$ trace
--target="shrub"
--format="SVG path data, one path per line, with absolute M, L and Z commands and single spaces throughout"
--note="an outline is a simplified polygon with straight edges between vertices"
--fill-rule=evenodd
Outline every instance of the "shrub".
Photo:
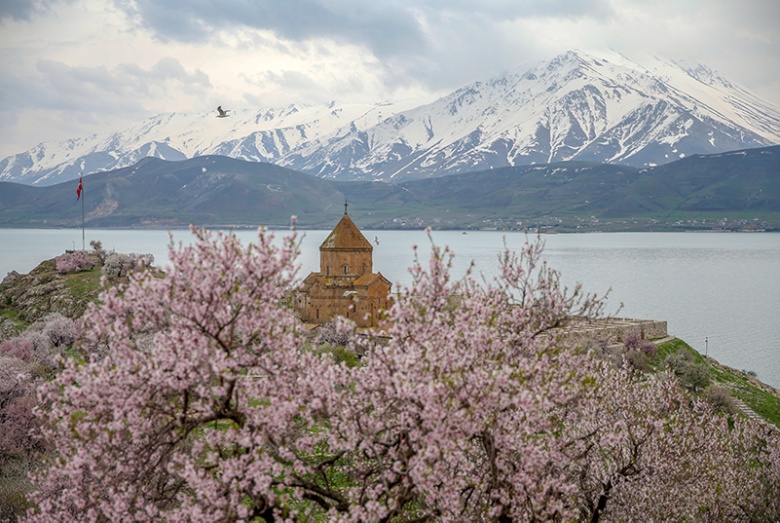
M 25 494 L 32 488 L 27 476 L 32 469 L 43 449 L 42 442 L 37 436 L 39 425 L 33 409 L 37 405 L 35 373 L 32 365 L 19 359 L 0 356 L 0 521 L 12 522 L 30 506 Z
M 70 347 L 74 344 L 78 336 L 76 327 L 73 321 L 59 314 L 48 314 L 45 319 L 34 324 L 18 336 L 4 341 L 0 345 L 0 356 L 12 357 L 34 365 L 36 372 L 42 376 L 46 376 L 55 369 L 55 355 L 61 353 L 63 349 Z
M 342 346 L 334 346 L 330 352 L 333 356 L 335 364 L 339 364 L 343 363 L 350 368 L 358 366 L 360 363 L 360 359 L 355 351 L 346 348 Z
M 144 266 L 151 266 L 154 261 L 153 255 L 149 254 L 140 255 L 133 253 L 129 254 L 113 253 L 107 256 L 102 268 L 102 274 L 109 278 L 114 278 L 127 277 L 130 272 Z
M 624 341 L 624 347 L 628 354 L 634 352 L 639 353 L 651 358 L 657 351 L 655 344 L 647 340 L 642 340 L 640 333 L 636 331 L 631 331 L 626 337 Z M 639 367 L 635 366 L 635 368 L 641 368 L 645 370 L 649 370 L 649 366 L 646 357 L 644 361 L 636 355 L 627 356 L 630 362 L 637 363 Z
M 36 386 L 33 365 L 16 358 L 0 357 L 0 470 L 10 458 L 27 455 L 36 444 L 36 439 L 32 437 L 30 430 L 36 426 L 33 408 L 37 402 L 35 396 Z
M 684 351 L 679 351 L 668 355 L 665 361 L 666 367 L 672 371 L 672 373 L 678 376 L 686 372 L 695 363 L 691 355 Z
M 27 362 L 33 361 L 34 350 L 32 340 L 18 336 L 17 337 L 3 341 L 0 345 L 0 357 L 15 358 Z
M 666 365 L 676 376 L 680 384 L 694 392 L 704 389 L 710 382 L 710 372 L 706 365 L 696 363 L 692 355 L 683 351 L 679 351 L 666 357 Z
M 36 330 L 29 329 L 19 336 L 3 342 L 0 346 L 0 355 L 16 358 L 25 362 L 42 366 L 46 370 L 50 370 L 53 368 L 52 345 L 48 337 L 41 332 Z
M 318 328 L 316 342 L 319 343 L 327 343 L 333 346 L 346 346 L 355 335 L 354 328 L 354 323 L 348 322 L 340 317 L 335 317 Z
M 93 268 L 94 264 L 86 251 L 80 250 L 81 251 L 68 252 L 57 257 L 55 261 L 57 271 L 62 274 L 85 271 Z
M 643 340 L 639 345 L 639 350 L 643 353 L 649 357 L 654 357 L 657 353 L 657 348 L 656 344 L 652 342 L 647 340 Z
M 729 390 L 725 387 L 716 383 L 712 383 L 703 391 L 702 398 L 710 404 L 716 411 L 728 414 L 733 414 L 737 412 L 736 404 Z
M 45 323 L 42 330 L 43 334 L 47 337 L 53 346 L 59 348 L 66 348 L 72 346 L 77 339 L 78 335 L 75 323 L 72 319 L 66 317 L 60 314 L 55 313 L 46 316 L 44 319 Z
M 631 331 L 626 337 L 624 341 L 624 347 L 628 350 L 634 350 L 639 349 L 640 345 L 642 341 L 640 333 L 636 331 Z
M 26 495 L 30 488 L 29 480 L 23 475 L 17 475 L 14 477 L 4 477 L 0 484 L 0 521 L 11 523 L 18 521 L 18 517 L 26 511 L 30 506 L 30 502 L 26 500 Z
M 693 364 L 681 377 L 681 383 L 694 392 L 704 389 L 709 385 L 711 379 L 709 370 L 705 365 L 699 364 Z
M 105 263 L 105 261 L 107 254 L 105 250 L 103 249 L 102 242 L 95 240 L 90 241 L 90 246 L 93 250 L 99 261 L 101 265 Z
M 649 360 L 645 353 L 639 350 L 629 350 L 625 353 L 624 358 L 627 364 L 632 368 L 638 371 L 644 372 L 648 372 L 650 369 Z

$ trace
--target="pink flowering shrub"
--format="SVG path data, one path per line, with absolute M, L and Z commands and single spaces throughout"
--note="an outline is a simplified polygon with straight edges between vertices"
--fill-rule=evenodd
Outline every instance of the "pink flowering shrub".
M 78 334 L 75 322 L 71 319 L 59 314 L 54 313 L 44 318 L 45 323 L 42 330 L 43 334 L 51 343 L 54 347 L 61 348 L 66 348 L 72 346 L 78 337 Z
M 41 388 L 43 433 L 58 457 L 40 471 L 30 521 L 75 520 L 213 521 L 256 520 L 398 521 L 683 520 L 771 520 L 780 517 L 777 501 L 769 498 L 780 489 L 777 434 L 735 419 L 733 429 L 703 403 L 689 398 L 674 382 L 627 372 L 564 340 L 562 328 L 568 315 L 597 315 L 602 303 L 594 297 L 560 288 L 558 274 L 540 262 L 541 244 L 530 244 L 518 255 L 504 253 L 501 277 L 486 286 L 470 275 L 454 282 L 450 276 L 450 252 L 433 247 L 429 263 L 411 267 L 412 283 L 394 296 L 387 342 L 363 336 L 346 338 L 347 349 L 362 356 L 358 365 L 337 364 L 330 353 L 312 350 L 306 331 L 286 304 L 298 249 L 294 234 L 277 247 L 262 229 L 255 244 L 245 246 L 234 236 L 196 231 L 197 243 L 170 252 L 172 268 L 160 279 L 145 271 L 131 273 L 127 286 L 106 290 L 84 318 L 86 344 L 105 347 L 102 358 L 70 360 L 56 379 Z
M 63 274 L 88 270 L 94 267 L 94 264 L 88 255 L 87 251 L 79 250 L 62 254 L 55 259 L 57 272 Z
M 655 344 L 651 341 L 642 339 L 640 333 L 636 331 L 633 331 L 628 334 L 624 342 L 624 346 L 627 351 L 636 351 L 650 357 L 655 356 L 657 349 Z
M 638 350 L 642 341 L 640 333 L 636 331 L 631 331 L 626 337 L 624 341 L 624 346 L 626 350 Z
M 658 352 L 655 344 L 648 340 L 643 340 L 640 333 L 636 331 L 632 331 L 627 335 L 623 345 L 625 351 L 622 355 L 622 359 L 629 367 L 642 372 L 648 372 L 650 369 L 650 363 L 648 358 L 654 356 Z
M 0 470 L 7 470 L 10 462 L 27 460 L 38 445 L 38 440 L 33 434 L 33 429 L 37 427 L 37 421 L 33 413 L 33 408 L 37 403 L 35 395 L 35 373 L 33 368 L 20 360 L 0 357 Z
M 0 343 L 0 356 L 16 358 L 36 366 L 38 372 L 45 374 L 52 370 L 54 366 L 54 354 L 53 347 L 48 337 L 43 333 L 37 330 L 29 329 L 20 335 L 4 342 Z
M 320 326 L 317 330 L 316 342 L 321 344 L 325 343 L 334 346 L 346 346 L 355 337 L 354 327 L 354 323 L 350 322 L 342 317 L 336 317 L 328 322 Z
M 656 344 L 648 340 L 644 340 L 640 342 L 638 349 L 639 351 L 648 356 L 651 357 L 655 356 L 657 353 L 657 348 Z
M 29 505 L 24 494 L 31 489 L 28 475 L 40 462 L 46 450 L 44 441 L 40 437 L 39 419 L 33 414 L 38 405 L 36 393 L 38 386 L 52 376 L 56 368 L 56 356 L 77 341 L 77 331 L 73 321 L 59 314 L 49 314 L 42 320 L 34 324 L 18 336 L 0 343 L 0 521 L 16 521 Z
M 33 342 L 33 340 L 26 337 L 19 336 L 6 340 L 0 343 L 0 357 L 15 358 L 27 362 L 33 362 L 35 355 L 35 348 Z
M 31 490 L 27 475 L 39 458 L 43 448 L 43 443 L 39 437 L 39 421 L 34 414 L 36 403 L 36 370 L 34 365 L 16 358 L 0 355 L 0 521 L 16 521 L 17 516 L 29 505 L 25 500 L 24 492 Z

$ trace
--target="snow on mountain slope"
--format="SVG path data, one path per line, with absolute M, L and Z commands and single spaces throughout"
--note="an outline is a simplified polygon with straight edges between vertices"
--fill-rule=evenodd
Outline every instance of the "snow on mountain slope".
M 665 163 L 684 156 L 780 143 L 780 125 L 776 124 L 780 111 L 724 81 L 705 83 L 691 75 L 698 72 L 657 60 L 653 65 L 664 73 L 663 77 L 619 55 L 595 57 L 584 53 L 568 52 L 523 74 L 509 73 L 487 82 L 477 82 L 424 106 L 403 112 L 364 132 L 345 133 L 327 147 L 315 142 L 281 160 L 289 167 L 337 178 L 405 179 L 503 166 L 576 160 L 622 163 L 639 166 Z
M 595 54 L 568 52 L 525 72 L 513 71 L 484 82 L 477 82 L 427 104 L 337 104 L 263 109 L 259 111 L 237 110 L 229 118 L 217 119 L 214 114 L 163 114 L 115 134 L 45 144 L 0 161 L 0 179 L 46 185 L 87 173 L 131 165 L 146 155 L 172 160 L 210 154 L 274 163 L 327 178 L 401 180 L 487 169 L 493 167 L 573 160 L 618 163 L 639 166 L 663 164 L 693 154 L 706 154 L 780 143 L 780 110 L 702 65 L 647 56 L 634 60 L 613 52 Z
M 292 105 L 281 108 L 265 108 L 258 111 L 242 110 L 230 111 L 230 118 L 216 118 L 216 112 L 202 113 L 174 113 L 155 116 L 121 131 L 108 135 L 98 135 L 56 143 L 43 143 L 26 152 L 12 156 L 0 161 L 0 180 L 42 185 L 49 185 L 77 177 L 82 173 L 116 169 L 132 165 L 144 157 L 151 156 L 168 160 L 179 160 L 207 154 L 225 155 L 252 161 L 263 161 L 271 163 L 315 137 L 331 133 L 347 125 L 369 127 L 405 107 L 388 103 L 366 104 L 339 104 L 334 102 L 321 106 L 302 106 Z

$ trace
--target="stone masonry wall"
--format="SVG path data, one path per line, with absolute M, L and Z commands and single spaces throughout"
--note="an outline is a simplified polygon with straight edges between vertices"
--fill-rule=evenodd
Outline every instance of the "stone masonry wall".
M 568 327 L 569 331 L 567 335 L 584 340 L 606 341 L 610 343 L 622 343 L 631 332 L 638 332 L 642 340 L 654 340 L 668 337 L 667 321 L 624 318 L 610 318 L 594 319 L 572 318 L 571 322 Z

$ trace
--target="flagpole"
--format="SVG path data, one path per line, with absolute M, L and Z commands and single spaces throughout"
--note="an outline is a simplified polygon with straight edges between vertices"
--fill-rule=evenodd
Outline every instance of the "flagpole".
M 81 197 L 82 205 L 82 250 L 86 250 L 85 247 L 85 217 L 84 206 L 83 187 L 81 184 L 81 179 L 83 179 L 83 174 L 80 180 L 80 185 L 82 188 L 82 193 Z

